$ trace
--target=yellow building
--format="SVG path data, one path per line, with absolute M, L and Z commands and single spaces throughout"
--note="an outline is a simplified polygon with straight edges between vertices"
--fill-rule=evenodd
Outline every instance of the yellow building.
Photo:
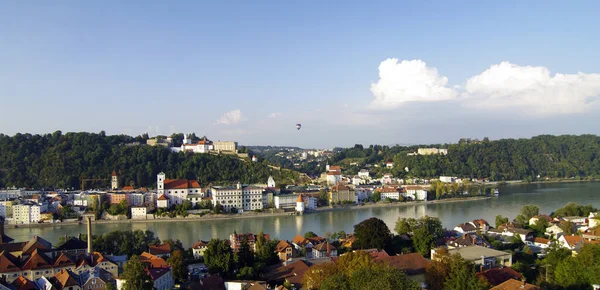
M 344 184 L 337 184 L 331 188 L 328 194 L 329 196 L 329 203 L 332 204 L 346 202 L 351 202 L 353 203 L 357 201 L 357 199 L 356 192 L 351 188 Z

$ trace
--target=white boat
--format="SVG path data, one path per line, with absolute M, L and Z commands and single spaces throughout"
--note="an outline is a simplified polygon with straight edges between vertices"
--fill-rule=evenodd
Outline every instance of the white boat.
M 494 190 L 494 195 L 497 196 L 499 196 L 499 190 L 497 189 Z

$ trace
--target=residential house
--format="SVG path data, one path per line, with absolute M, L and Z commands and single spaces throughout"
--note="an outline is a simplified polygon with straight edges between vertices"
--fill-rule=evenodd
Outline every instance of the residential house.
M 470 246 L 466 247 L 462 247 L 447 250 L 450 255 L 456 254 L 460 255 L 462 258 L 486 269 L 494 267 L 498 264 L 509 267 L 512 266 L 512 254 L 505 252 L 489 248 L 478 246 Z M 433 261 L 437 259 L 436 255 L 437 249 L 431 249 L 431 255 Z
M 198 240 L 197 242 L 192 245 L 192 251 L 194 259 L 198 259 L 203 258 L 204 252 L 206 251 L 208 244 L 208 242 L 206 241 Z
M 358 173 L 358 177 L 362 178 L 363 179 L 368 179 L 370 175 L 369 172 L 369 170 L 365 169 L 361 169 Z
M 5 201 L 0 201 L 0 217 L 5 218 L 9 218 L 13 216 L 13 211 L 12 207 L 15 202 L 16 201 L 10 200 L 3 200 Z
M 55 255 L 59 256 L 60 254 L 64 254 L 70 257 L 77 257 L 86 254 L 87 248 L 87 242 L 75 237 L 70 237 L 65 236 L 65 242 L 54 250 L 55 251 Z
M 327 165 L 326 170 L 326 175 L 327 185 L 333 186 L 336 185 L 341 182 L 342 178 L 341 167 L 339 166 L 331 166 Z
M 165 179 L 165 174 L 162 172 L 157 175 L 157 193 L 159 196 L 164 194 L 169 200 L 169 205 L 183 204 L 183 203 L 187 198 L 188 194 L 198 194 L 202 192 L 200 185 L 197 180 L 177 179 Z
M 81 279 L 82 283 L 82 289 L 93 289 L 106 290 L 109 284 L 115 285 L 116 281 L 114 280 L 114 276 L 109 272 L 99 267 L 94 267 L 80 274 Z
M 391 161 L 387 161 L 389 162 L 386 162 L 386 168 L 393 168 L 394 164 L 395 163 Z
M 255 242 L 256 244 L 257 235 L 251 234 L 253 233 L 237 234 L 234 230 L 234 233 L 230 235 L 230 240 L 229 238 L 231 248 L 235 251 L 239 249 L 241 241 L 245 238 L 246 238 L 251 250 L 251 251 L 255 252 L 256 251 L 256 247 Z M 264 234 L 264 237 L 267 242 L 270 238 L 269 234 Z
M 476 219 L 471 222 L 472 226 L 473 224 L 477 229 L 477 230 L 484 234 L 488 232 L 490 228 L 490 226 L 488 222 L 486 220 L 482 219 Z
M 484 239 L 480 236 L 476 234 L 463 234 L 462 236 L 456 239 L 447 242 L 446 244 L 449 250 L 450 249 L 464 247 L 472 246 L 476 245 L 477 246 L 488 247 L 489 249 L 490 245 L 485 239 Z
M 360 185 L 363 181 L 363 179 L 356 175 L 352 177 L 352 184 L 356 186 Z
M 330 190 L 328 194 L 329 196 L 329 201 L 330 205 L 337 203 L 347 202 L 356 203 L 357 201 L 357 196 L 355 191 L 351 188 L 346 185 L 342 184 L 338 184 L 333 186 Z
M 400 255 L 383 257 L 375 260 L 381 261 L 397 269 L 404 271 L 409 278 L 416 281 L 420 283 L 425 283 L 425 272 L 428 265 L 429 261 L 423 257 L 420 253 L 411 253 L 409 254 L 402 254 Z
M 124 201 L 128 206 L 129 204 L 129 195 L 125 193 L 107 193 L 107 200 L 108 200 L 110 204 L 119 204 Z
M 600 228 L 591 228 L 593 229 L 589 229 L 582 234 L 582 239 L 583 237 L 584 241 L 600 241 Z
M 588 224 L 589 228 L 595 228 L 599 226 L 600 226 L 600 216 L 598 212 L 591 212 L 588 217 Z M 1 205 L 0 207 L 0 216 L 1 214 Z
M 149 246 L 149 250 L 148 252 L 152 255 L 163 258 L 167 258 L 170 257 L 171 250 L 171 245 L 168 243 L 164 243 L 162 244 Z
M 561 247 L 574 251 L 578 251 L 583 245 L 583 240 L 582 236 L 571 236 L 563 235 L 557 239 L 558 243 Z
M 168 265 L 164 259 L 160 257 L 151 254 L 147 252 L 143 252 L 139 257 L 140 261 L 144 264 L 146 268 L 161 268 L 168 267 Z
M 337 249 L 328 242 L 324 242 L 317 245 L 313 247 L 312 251 L 312 255 L 314 259 L 329 257 L 336 257 L 337 255 Z
M 71 271 L 69 270 L 62 269 L 55 274 L 52 280 L 55 281 L 55 285 L 60 289 L 82 290 L 81 285 L 80 277 Z
M 269 284 L 282 285 L 285 281 L 291 284 L 298 289 L 310 288 L 310 282 L 312 281 L 307 281 L 309 285 L 302 285 L 303 281 L 304 274 L 309 270 L 312 264 L 301 259 L 291 263 L 283 263 L 280 265 L 274 266 L 266 271 L 266 279 Z
M 36 289 L 45 290 L 56 290 L 58 289 L 49 279 L 45 277 L 41 277 L 32 282 L 34 282 L 38 288 Z M 10 290 L 10 288 L 2 288 L 3 284 L 0 280 L 0 290 Z M 75 288 L 72 290 L 80 290 L 76 288 Z M 59 288 L 62 289 L 68 289 L 68 287 L 66 288 Z M 55 280 L 51 276 L 50 279 Z
M 11 284 L 14 288 L 12 289 L 23 290 L 36 290 L 38 289 L 36 284 L 32 281 L 22 276 L 20 276 L 14 280 Z
M 501 284 L 511 279 L 522 280 L 523 276 L 519 273 L 509 267 L 497 267 L 499 268 L 494 268 L 479 272 L 476 275 L 481 278 L 486 280 L 491 286 L 496 286 Z
M 422 201 L 427 200 L 427 192 L 422 186 L 414 185 L 410 185 L 403 187 L 406 190 L 405 197 L 406 198 L 413 200 L 418 200 Z
M 292 258 L 293 254 L 293 246 L 288 243 L 287 241 L 282 240 L 276 245 L 275 249 L 275 253 L 276 252 L 281 262 L 282 261 L 286 261 Z
M 537 215 L 529 219 L 529 225 L 531 226 L 537 224 L 538 221 L 542 219 L 546 220 L 548 223 L 548 224 L 553 222 L 554 220 L 550 216 L 546 215 Z
M 491 290 L 539 290 L 543 289 L 538 286 L 514 279 L 510 279 L 490 289 Z
M 153 283 L 154 289 L 159 290 L 169 290 L 174 288 L 174 279 L 172 275 L 172 271 L 171 267 L 163 267 L 161 268 L 146 268 L 146 272 L 151 279 Z
M 387 186 L 380 189 L 379 190 L 381 194 L 381 199 L 384 200 L 388 198 L 394 200 L 399 200 L 400 198 L 400 190 L 396 187 L 387 187 Z
M 383 175 L 380 182 L 384 185 L 388 184 L 392 184 L 393 182 L 393 175 L 391 173 L 387 173 Z
M 488 231 L 489 234 L 496 235 L 500 235 L 508 237 L 516 237 L 520 238 L 523 242 L 530 241 L 534 240 L 534 232 L 529 230 L 524 229 L 510 226 L 500 226 L 496 229 L 492 229 Z
M 470 223 L 462 223 L 455 227 L 454 230 L 455 231 L 460 234 L 462 235 L 465 234 L 473 234 L 477 232 L 477 230 L 476 226 Z
M 168 208 L 169 206 L 169 201 L 167 197 L 163 194 L 162 194 L 158 197 L 157 202 L 157 208 Z
M 546 249 L 550 246 L 551 242 L 550 240 L 543 238 L 539 237 L 535 237 L 537 238 L 534 238 L 533 243 L 534 246 L 542 249 Z
M 292 240 L 292 245 L 295 247 L 296 251 L 301 252 L 304 248 L 306 252 L 306 258 L 311 260 L 312 256 L 312 249 L 314 246 L 310 240 L 303 237 L 299 235 L 296 235 Z
M 545 235 L 551 238 L 559 238 L 562 234 L 563 236 L 563 230 L 559 225 L 555 224 L 552 225 L 546 228 Z
M 146 219 L 147 217 L 147 208 L 144 206 L 135 206 L 130 208 L 131 212 L 131 219 Z
M 27 203 L 29 204 L 18 204 L 12 206 L 13 212 L 13 223 L 18 224 L 29 224 L 38 223 L 41 217 L 42 207 L 38 204 Z
M 129 193 L 128 195 L 129 205 L 132 206 L 142 206 L 144 203 L 144 193 L 138 192 L 134 192 L 136 193 Z

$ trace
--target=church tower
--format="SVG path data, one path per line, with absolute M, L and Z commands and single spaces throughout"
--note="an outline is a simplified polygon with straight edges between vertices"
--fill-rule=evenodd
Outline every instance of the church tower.
M 157 175 L 157 196 L 164 194 L 164 189 L 165 173 L 161 172 Z
M 274 180 L 272 176 L 269 176 L 267 183 L 267 187 L 271 188 L 275 188 L 276 185 Z
M 118 189 L 119 187 L 118 181 L 118 177 L 116 171 L 114 171 L 112 172 L 111 181 L 111 189 L 114 190 Z

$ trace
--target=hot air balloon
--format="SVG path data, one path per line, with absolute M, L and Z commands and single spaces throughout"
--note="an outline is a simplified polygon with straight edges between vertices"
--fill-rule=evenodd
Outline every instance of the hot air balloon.
M 299 130 L 300 130 L 302 125 L 300 124 L 296 124 L 296 129 Z

